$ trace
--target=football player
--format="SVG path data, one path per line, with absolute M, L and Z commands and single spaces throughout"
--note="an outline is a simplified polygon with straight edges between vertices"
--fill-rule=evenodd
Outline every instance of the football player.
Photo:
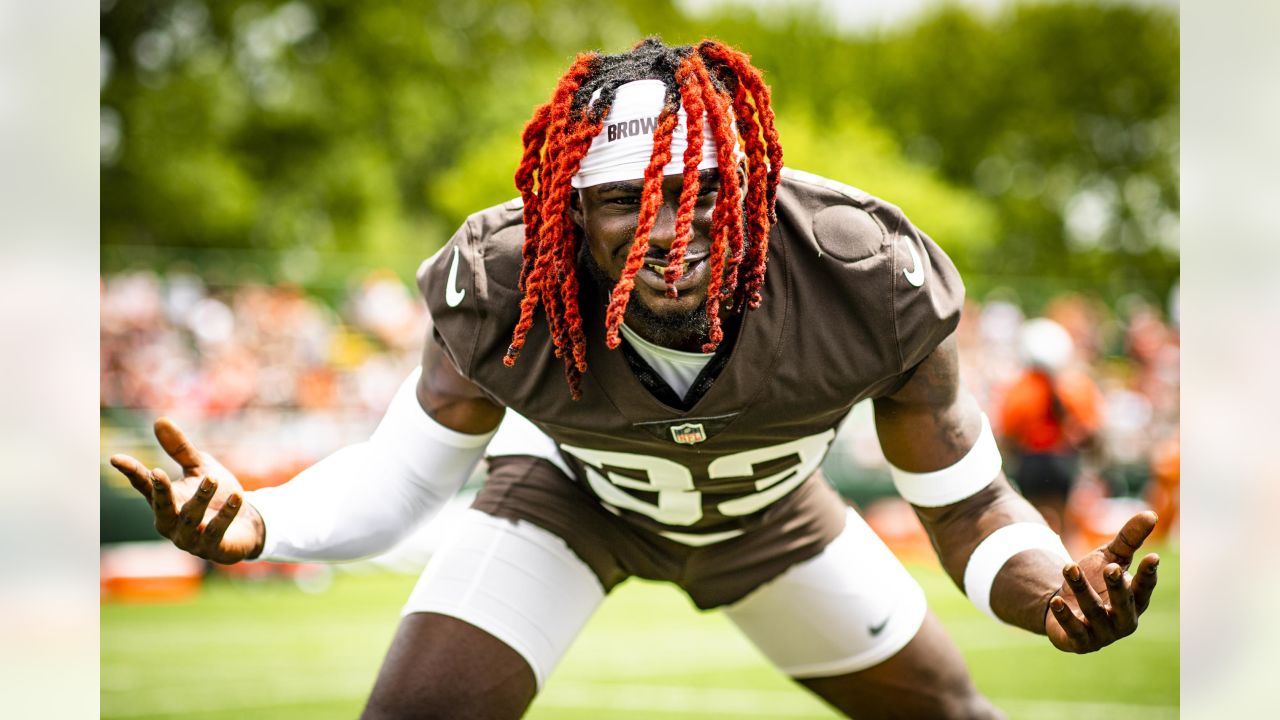
M 854 188 L 783 167 L 768 88 L 745 54 L 713 40 L 674 48 L 650 38 L 623 55 L 580 54 L 526 127 L 516 182 L 521 198 L 473 214 L 417 275 L 433 321 L 420 367 L 405 381 L 370 440 L 340 450 L 281 486 L 245 494 L 231 474 L 163 418 L 155 423 L 159 444 L 184 469 L 181 481 L 120 455 L 111 460 L 153 505 L 157 528 L 180 547 L 213 561 L 351 559 L 384 551 L 445 503 L 487 454 L 489 478 L 449 543 L 431 561 L 413 592 L 365 712 L 367 717 L 517 717 L 523 713 L 581 627 L 613 587 L 631 575 L 679 585 L 701 609 L 720 608 L 778 668 L 846 714 L 862 717 L 998 717 L 998 711 L 976 690 L 956 648 L 926 606 L 923 592 L 875 535 L 820 476 L 819 466 L 843 417 L 861 399 L 873 400 L 879 438 L 900 493 L 916 506 L 947 572 L 983 612 L 1041 635 L 1062 651 L 1089 653 L 1133 632 L 1156 584 L 1157 556 L 1148 555 L 1126 574 L 1156 519 L 1150 512 L 1134 516 L 1110 543 L 1074 561 L 1032 507 L 1009 487 L 987 418 L 960 382 L 954 338 L 964 287 L 947 255 L 894 206 Z

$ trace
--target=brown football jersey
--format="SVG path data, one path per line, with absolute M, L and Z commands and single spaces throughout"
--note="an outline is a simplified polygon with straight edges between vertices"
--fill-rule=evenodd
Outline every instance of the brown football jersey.
M 539 315 L 516 365 L 508 369 L 502 361 L 519 314 L 518 281 L 524 230 L 519 199 L 473 214 L 440 252 L 423 263 L 417 278 L 434 323 L 434 335 L 463 374 L 499 403 L 524 415 L 555 441 L 579 480 L 618 516 L 676 541 L 697 547 L 740 535 L 759 523 L 764 510 L 814 493 L 794 492 L 808 482 L 823 482 L 814 475 L 835 436 L 837 426 L 856 402 L 892 392 L 956 326 L 963 301 L 963 285 L 948 256 L 893 205 L 849 186 L 788 168 L 783 174 L 777 197 L 777 223 L 772 227 L 762 305 L 744 315 L 740 328 L 693 388 L 702 394 L 686 409 L 653 387 L 633 353 L 606 349 L 603 330 L 606 298 L 584 278 L 581 305 L 588 346 L 581 400 L 571 400 L 561 360 L 554 357 L 545 319 Z

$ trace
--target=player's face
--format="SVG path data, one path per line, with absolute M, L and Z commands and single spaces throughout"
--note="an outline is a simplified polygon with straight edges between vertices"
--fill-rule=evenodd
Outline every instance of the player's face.
M 710 274 L 709 267 L 711 220 L 719 185 L 718 170 L 713 168 L 701 171 L 699 193 L 693 214 L 692 235 L 685 254 L 686 270 L 675 286 L 679 297 L 668 299 L 663 275 L 668 252 L 675 238 L 675 222 L 682 182 L 681 175 L 668 175 L 662 184 L 663 201 L 650 236 L 650 249 L 643 268 L 637 273 L 635 287 L 627 311 L 627 324 L 643 334 L 645 324 L 658 321 L 689 326 L 688 320 L 701 316 L 705 321 L 705 303 Z M 584 231 L 589 252 L 597 270 L 615 283 L 620 277 L 636 232 L 643 186 L 643 179 L 602 184 L 581 189 L 572 197 L 571 212 L 574 220 Z

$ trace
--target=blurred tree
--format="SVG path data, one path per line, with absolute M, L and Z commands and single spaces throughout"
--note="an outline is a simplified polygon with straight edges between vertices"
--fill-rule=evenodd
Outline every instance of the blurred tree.
M 992 245 L 997 236 L 999 225 L 995 208 L 989 200 L 966 188 L 951 184 L 923 164 L 907 161 L 895 137 L 881 126 L 875 124 L 869 113 L 845 109 L 837 114 L 828 114 L 819 119 L 806 110 L 781 110 L 778 118 L 779 132 L 785 141 L 786 161 L 792 166 L 845 182 L 899 205 L 911 220 L 944 245 L 953 259 L 961 266 L 971 265 L 969 259 Z
M 952 252 L 977 293 L 994 284 L 1010 284 L 1032 299 L 1059 287 L 1092 288 L 1112 297 L 1137 290 L 1161 298 L 1176 278 L 1178 26 L 1175 13 L 1123 6 L 1035 4 L 983 18 L 949 6 L 908 28 L 871 36 L 843 37 L 810 9 L 771 18 L 730 6 L 693 20 L 672 0 L 561 0 L 444 2 L 303 0 L 289 2 L 107 1 L 102 14 L 102 229 L 104 270 L 190 259 L 214 282 L 237 282 L 249 264 L 264 275 L 320 288 L 338 288 L 354 270 L 375 265 L 391 266 L 405 279 L 469 212 L 512 196 L 520 127 L 577 51 L 619 51 L 648 33 L 683 43 L 711 34 L 749 50 L 772 84 L 788 163 L 853 184 L 893 201 Z
M 1113 299 L 1131 291 L 1145 291 L 1162 300 L 1177 278 L 1179 29 L 1176 15 L 1162 9 L 1107 3 L 1021 5 L 983 23 L 953 7 L 943 9 L 903 35 L 882 38 L 867 47 L 877 81 L 868 88 L 869 103 L 903 142 L 932 154 L 946 178 L 972 186 L 996 202 L 1006 232 L 981 260 L 985 271 L 1001 276 L 1051 276 L 1039 289 L 1060 290 L 1082 281 Z
M 645 11 L 656 23 L 675 13 L 666 2 L 497 2 L 493 1 L 348 3 L 335 0 L 279 3 L 152 0 L 105 5 L 101 25 L 103 64 L 102 232 L 105 269 L 192 255 L 208 273 L 253 257 L 271 276 L 282 273 L 297 281 L 326 284 L 351 271 L 351 262 L 390 264 L 409 277 L 420 259 L 446 239 L 459 218 L 444 216 L 431 189 L 480 140 L 515 124 L 511 168 L 518 154 L 518 123 L 547 91 L 552 66 L 566 66 L 574 50 L 604 44 L 626 44 L 639 34 L 629 19 Z
M 850 38 L 837 35 L 834 24 L 802 13 L 774 23 L 730 7 L 704 19 L 730 40 L 752 50 L 757 62 L 769 69 L 781 112 L 804 105 L 829 133 L 850 113 L 870 109 L 873 119 L 895 138 L 909 159 L 935 169 L 950 183 L 977 191 L 997 209 L 998 234 L 984 250 L 958 253 L 970 287 L 1012 286 L 1034 307 L 1062 290 L 1089 288 L 1112 300 L 1134 291 L 1162 301 L 1178 278 L 1178 135 L 1179 31 L 1176 11 L 1116 3 L 1085 2 L 1016 4 L 994 15 L 976 14 L 955 4 L 944 4 L 901 30 Z M 922 222 L 950 250 L 948 238 Z

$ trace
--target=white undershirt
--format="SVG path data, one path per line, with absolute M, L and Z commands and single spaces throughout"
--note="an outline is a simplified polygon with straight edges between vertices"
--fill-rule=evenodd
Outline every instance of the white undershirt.
M 694 381 L 702 370 L 714 358 L 714 353 L 695 353 L 675 350 L 658 345 L 646 340 L 623 324 L 621 328 L 622 333 L 641 357 L 648 363 L 681 398 L 685 397 Z

